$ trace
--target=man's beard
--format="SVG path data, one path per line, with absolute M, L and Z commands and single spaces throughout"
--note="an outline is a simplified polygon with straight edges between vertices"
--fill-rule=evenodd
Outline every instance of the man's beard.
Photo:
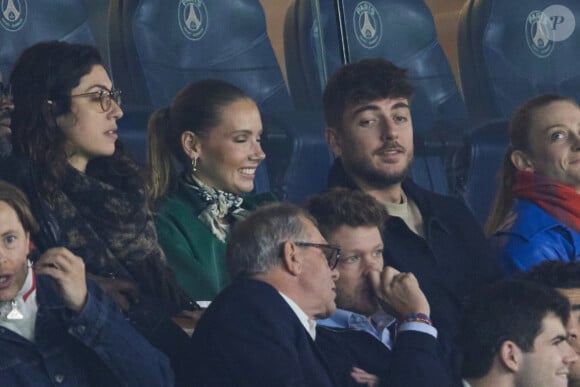
M 349 160 L 347 173 L 351 176 L 363 181 L 368 186 L 378 189 L 384 189 L 400 183 L 408 176 L 412 160 L 410 160 L 406 166 L 401 172 L 393 174 L 382 171 L 374 167 L 369 159 L 363 156 L 355 158 Z
M 351 311 L 362 315 L 369 316 L 380 310 L 380 306 L 369 283 L 361 288 L 343 292 L 338 287 L 337 290 L 336 304 L 338 308 Z M 364 303 L 359 303 L 362 299 Z

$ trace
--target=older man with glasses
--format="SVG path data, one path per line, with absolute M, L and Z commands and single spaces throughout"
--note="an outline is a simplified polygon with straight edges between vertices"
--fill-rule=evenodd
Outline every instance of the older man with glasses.
M 11 114 L 14 108 L 10 84 L 3 83 L 2 73 L 0 71 L 0 157 L 4 157 L 10 155 L 12 150 L 11 133 Z
M 288 203 L 276 203 L 261 207 L 235 226 L 229 241 L 226 261 L 233 283 L 214 300 L 198 323 L 191 340 L 192 381 L 201 386 L 342 386 L 362 384 L 369 386 L 386 385 L 393 387 L 404 386 L 451 386 L 444 364 L 437 351 L 434 337 L 415 332 L 405 332 L 395 349 L 391 351 L 367 333 L 352 330 L 327 328 L 316 325 L 316 320 L 330 315 L 335 311 L 336 283 L 340 273 L 335 269 L 341 258 L 339 248 L 328 243 L 317 228 L 315 219 L 303 210 Z M 376 273 L 377 296 L 380 302 L 388 303 L 399 296 L 401 283 L 406 282 L 407 274 L 394 271 L 383 274 Z M 424 345 L 423 340 L 432 341 L 430 345 Z

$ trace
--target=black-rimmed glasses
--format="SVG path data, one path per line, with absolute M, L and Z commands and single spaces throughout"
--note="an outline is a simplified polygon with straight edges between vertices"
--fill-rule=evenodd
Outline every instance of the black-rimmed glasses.
M 73 95 L 70 97 L 81 97 L 92 96 L 99 100 L 102 109 L 104 113 L 110 110 L 112 105 L 112 100 L 119 106 L 121 105 L 121 91 L 116 89 L 111 90 L 100 90 L 92 92 L 85 93 Z
M 328 264 L 331 270 L 334 270 L 336 267 L 340 258 L 340 247 L 336 245 L 305 242 L 296 241 L 294 242 L 297 246 L 306 247 L 314 247 L 320 249 L 324 254 L 328 262 Z
M 5 84 L 7 83 L 0 82 L 0 95 L 1 97 L 5 97 L 11 100 L 12 98 L 12 88 L 10 84 Z

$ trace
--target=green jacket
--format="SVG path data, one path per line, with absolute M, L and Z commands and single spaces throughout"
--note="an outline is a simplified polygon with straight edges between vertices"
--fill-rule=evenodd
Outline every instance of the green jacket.
M 166 196 L 162 201 L 154 218 L 157 229 L 159 242 L 163 249 L 181 287 L 194 301 L 211 301 L 230 282 L 225 263 L 226 244 L 214 236 L 209 228 L 197 218 L 205 206 L 194 191 L 180 181 L 175 190 Z M 276 200 L 270 193 L 245 198 L 242 207 L 248 210 L 253 210 L 261 203 Z

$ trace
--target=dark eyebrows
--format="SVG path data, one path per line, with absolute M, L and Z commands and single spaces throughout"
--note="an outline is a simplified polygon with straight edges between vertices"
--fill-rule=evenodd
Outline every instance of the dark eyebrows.
M 569 337 L 569 335 L 567 334 L 561 334 L 556 336 L 550 341 L 554 344 L 558 344 L 564 341 L 567 341 Z
M 401 108 L 405 108 L 410 109 L 410 107 L 408 103 L 403 102 L 399 102 L 395 104 L 391 107 L 391 110 L 399 109 Z
M 381 109 L 376 105 L 371 103 L 364 105 L 360 106 L 353 111 L 353 116 L 355 116 L 365 111 L 377 111 Z M 400 101 L 391 106 L 391 111 L 403 108 L 409 109 L 410 111 L 410 107 L 408 103 L 401 101 Z
M 353 111 L 353 116 L 355 116 L 365 111 L 376 111 L 380 110 L 378 106 L 370 104 L 366 104 L 359 107 Z
M 91 92 L 89 91 L 95 88 L 100 89 L 95 91 L 99 91 L 103 90 L 109 92 L 114 88 L 112 86 L 110 90 L 107 86 L 100 84 L 93 84 L 84 91 L 87 92 Z

